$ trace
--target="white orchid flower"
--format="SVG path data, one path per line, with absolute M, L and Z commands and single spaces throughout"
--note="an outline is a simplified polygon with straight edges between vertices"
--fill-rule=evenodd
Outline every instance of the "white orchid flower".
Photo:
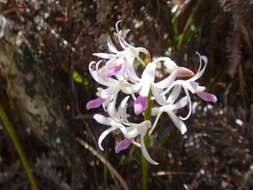
M 149 135 L 151 135 L 156 127 L 160 117 L 164 112 L 168 114 L 168 115 L 172 120 L 172 121 L 179 130 L 180 130 L 181 134 L 184 134 L 187 130 L 187 128 L 180 118 L 176 116 L 176 111 L 184 107 L 189 103 L 187 97 L 185 96 L 175 103 L 175 102 L 178 97 L 180 93 L 180 87 L 176 86 L 172 91 L 170 95 L 166 101 L 165 96 L 163 99 L 159 99 L 158 103 L 162 106 L 152 108 L 152 116 L 156 116 L 156 118 L 150 131 L 149 130 Z
M 127 117 L 126 109 L 127 105 L 127 102 L 129 97 L 127 97 L 123 99 L 123 100 L 120 104 L 118 109 L 116 112 L 115 106 L 115 102 L 111 103 L 108 108 L 108 112 L 110 117 L 106 117 L 100 114 L 96 114 L 95 113 L 94 118 L 98 123 L 106 125 L 110 127 L 101 134 L 98 140 L 98 144 L 101 150 L 103 150 L 102 143 L 105 138 L 112 132 L 116 130 L 120 130 L 123 134 L 125 138 L 125 139 L 119 142 L 115 147 L 115 152 L 117 153 L 123 150 L 128 148 L 132 142 L 136 137 L 140 136 L 141 142 L 140 144 L 142 153 L 145 158 L 152 164 L 157 165 L 158 163 L 152 160 L 152 159 L 148 153 L 144 142 L 144 137 L 146 134 L 149 128 L 151 128 L 151 122 L 149 121 L 144 121 L 140 123 L 136 123 L 128 122 Z
M 148 96 L 151 89 L 152 93 L 152 94 L 157 101 L 162 98 L 161 97 L 161 92 L 160 94 L 161 89 L 169 88 L 173 83 L 177 76 L 178 77 L 188 77 L 193 75 L 194 73 L 190 70 L 186 68 L 177 66 L 174 61 L 167 57 L 161 57 L 148 64 L 142 74 L 141 79 L 139 79 L 139 82 L 135 84 L 134 89 L 135 91 L 139 93 L 139 95 L 136 99 L 134 105 L 134 110 L 137 115 L 141 113 L 146 110 L 148 102 Z M 170 75 L 164 79 L 156 83 L 154 82 L 155 80 L 156 64 L 160 62 L 163 62 L 170 73 Z
M 189 111 L 186 117 L 181 117 L 181 119 L 185 120 L 189 118 L 191 114 L 192 110 L 191 99 L 189 92 L 189 91 L 194 94 L 196 94 L 203 100 L 207 102 L 211 102 L 215 103 L 217 101 L 217 97 L 213 94 L 207 92 L 203 92 L 205 91 L 205 87 L 204 86 L 200 86 L 198 82 L 196 82 L 203 74 L 205 70 L 207 65 L 207 61 L 208 61 L 206 56 L 203 56 L 198 53 L 197 54 L 199 57 L 200 65 L 197 73 L 192 77 L 187 80 L 178 80 L 174 81 L 172 85 L 168 89 L 163 92 L 163 96 L 164 95 L 171 91 L 170 90 L 176 86 L 179 86 L 179 94 L 181 90 L 182 87 L 187 97 L 187 99 L 189 103 Z M 202 68 L 202 62 L 204 62 L 204 66 Z
M 128 75 L 130 81 L 134 83 L 138 81 L 138 78 L 135 72 L 135 70 L 133 64 L 135 59 L 137 59 L 141 64 L 145 65 L 144 61 L 139 57 L 141 53 L 145 55 L 150 59 L 150 54 L 147 49 L 146 49 L 142 47 L 135 47 L 131 45 L 125 41 L 125 38 L 130 30 L 120 31 L 118 28 L 118 26 L 121 21 L 116 22 L 116 35 L 121 46 L 122 50 L 117 50 L 109 36 L 107 39 L 107 46 L 111 53 L 94 53 L 93 55 L 101 58 L 110 60 L 115 61 L 119 59 L 121 60 L 124 65 L 126 74 Z
M 96 81 L 107 88 L 98 88 L 98 90 L 97 94 L 98 98 L 95 99 L 90 101 L 86 104 L 86 109 L 91 109 L 96 108 L 104 104 L 104 107 L 109 104 L 106 103 L 113 101 L 110 99 L 113 98 L 117 99 L 117 94 L 121 91 L 127 94 L 133 94 L 133 85 L 126 80 L 124 78 L 124 69 L 120 63 L 120 59 L 119 59 L 115 61 L 111 60 L 109 61 L 103 66 L 101 68 L 99 67 L 102 62 L 103 61 L 95 62 L 91 62 L 89 66 L 89 71 L 95 81 Z M 113 76 L 117 77 L 115 78 L 111 77 Z

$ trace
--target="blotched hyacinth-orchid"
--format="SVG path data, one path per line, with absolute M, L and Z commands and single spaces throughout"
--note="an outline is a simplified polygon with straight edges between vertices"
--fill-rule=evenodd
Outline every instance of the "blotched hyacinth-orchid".
M 143 155 L 151 164 L 159 164 L 150 157 L 144 142 L 144 137 L 147 133 L 151 135 L 156 127 L 162 113 L 166 113 L 170 117 L 172 121 L 182 134 L 186 133 L 187 128 L 183 121 L 189 118 L 191 114 L 191 100 L 189 91 L 193 94 L 197 94 L 203 101 L 216 103 L 217 99 L 216 96 L 205 91 L 205 87 L 199 85 L 197 81 L 204 73 L 207 63 L 207 58 L 197 53 L 200 61 L 200 66 L 196 74 L 187 68 L 179 66 L 168 57 L 162 57 L 152 60 L 149 51 L 142 47 L 135 47 L 129 44 L 125 39 L 130 30 L 119 30 L 118 26 L 120 22 L 119 20 L 116 25 L 116 38 L 122 50 L 118 50 L 110 38 L 107 39 L 107 43 L 110 53 L 94 53 L 93 55 L 102 59 L 97 62 L 92 61 L 89 66 L 89 71 L 94 80 L 103 86 L 97 89 L 97 97 L 86 104 L 86 109 L 93 109 L 102 106 L 108 117 L 101 114 L 95 114 L 94 119 L 99 123 L 110 127 L 99 136 L 98 142 L 100 149 L 103 150 L 102 143 L 105 138 L 111 133 L 117 131 L 121 133 L 123 138 L 120 142 L 116 143 L 115 150 L 116 153 L 126 149 L 132 144 L 140 147 Z M 132 108 L 135 115 L 140 115 L 148 108 L 150 108 L 151 114 L 150 120 L 146 120 L 138 123 L 129 120 L 130 114 L 126 113 Z M 170 74 L 161 80 L 156 80 L 157 65 L 162 63 Z M 184 117 L 177 115 L 177 111 L 188 105 L 189 109 L 188 114 Z M 137 74 L 135 62 L 138 61 L 144 68 L 141 75 Z M 133 107 L 128 106 L 130 101 L 133 100 Z M 181 97 L 181 91 L 183 88 L 185 96 Z M 120 102 L 120 99 L 122 95 L 126 96 Z M 152 125 L 152 117 L 156 117 Z M 153 104 L 148 103 L 153 100 Z

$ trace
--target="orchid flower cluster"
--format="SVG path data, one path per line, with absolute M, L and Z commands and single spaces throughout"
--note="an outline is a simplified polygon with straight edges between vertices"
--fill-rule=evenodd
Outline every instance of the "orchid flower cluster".
M 90 101 L 86 104 L 86 109 L 93 109 L 102 106 L 104 111 L 109 115 L 94 114 L 94 119 L 99 123 L 109 127 L 100 136 L 98 140 L 98 144 L 101 150 L 103 150 L 102 143 L 105 138 L 112 132 L 117 131 L 121 133 L 123 137 L 121 141 L 116 144 L 115 151 L 117 153 L 128 148 L 132 144 L 141 148 L 142 153 L 146 160 L 155 165 L 159 164 L 151 158 L 146 148 L 144 140 L 145 135 L 151 135 L 156 127 L 162 113 L 166 113 L 171 119 L 174 124 L 183 135 L 187 130 L 186 126 L 183 121 L 190 117 L 192 108 L 190 93 L 195 94 L 205 101 L 215 103 L 217 100 L 216 96 L 205 91 L 205 86 L 200 86 L 197 81 L 203 74 L 207 65 L 207 58 L 198 53 L 200 65 L 198 70 L 195 75 L 191 70 L 184 67 L 180 67 L 168 57 L 160 57 L 152 60 L 149 51 L 142 47 L 135 47 L 129 44 L 125 39 L 130 30 L 119 30 L 119 26 L 120 20 L 116 24 L 116 33 L 115 35 L 120 46 L 120 51 L 116 47 L 109 36 L 107 42 L 110 53 L 94 53 L 93 55 L 101 58 L 98 62 L 92 61 L 89 65 L 89 71 L 94 80 L 99 83 L 102 87 L 97 88 L 97 98 Z M 128 112 L 131 107 L 127 105 L 133 105 L 133 110 L 136 115 L 143 114 L 148 107 L 150 101 L 154 101 L 151 108 L 151 119 L 143 121 L 139 123 L 130 121 Z M 158 64 L 163 64 L 168 72 L 168 76 L 157 81 L 156 73 L 158 69 Z M 177 115 L 178 109 L 188 107 L 188 114 L 184 117 Z M 135 63 L 140 62 L 144 67 L 142 74 L 139 77 Z M 119 102 L 119 94 L 124 94 L 124 98 Z M 132 100 L 133 104 L 128 103 Z M 151 121 L 154 116 L 154 122 Z

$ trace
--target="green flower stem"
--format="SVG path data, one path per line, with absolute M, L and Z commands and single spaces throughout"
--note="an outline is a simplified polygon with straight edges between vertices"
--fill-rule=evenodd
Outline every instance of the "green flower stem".
M 22 163 L 24 169 L 29 181 L 30 181 L 31 187 L 32 190 L 39 190 L 36 180 L 29 165 L 24 152 L 16 134 L 15 131 L 10 122 L 1 104 L 0 105 L 0 118 L 2 122 L 3 125 L 12 141 L 20 159 Z
M 141 156 L 142 164 L 142 189 L 144 190 L 148 190 L 148 163 L 146 159 L 145 159 L 143 155 Z M 148 99 L 148 106 L 145 112 L 144 113 L 144 120 L 150 120 L 151 118 L 151 112 L 153 104 L 153 101 L 151 99 L 151 94 L 149 94 Z M 145 145 L 147 145 L 149 141 L 149 137 L 147 133 L 144 138 Z

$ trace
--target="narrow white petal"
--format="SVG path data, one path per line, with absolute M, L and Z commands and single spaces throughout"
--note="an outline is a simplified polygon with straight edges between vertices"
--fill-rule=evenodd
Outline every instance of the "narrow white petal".
M 107 109 L 108 115 L 112 118 L 117 118 L 116 103 L 117 98 L 118 94 L 118 92 L 114 92 L 116 93 L 112 95 L 112 100 L 110 104 L 109 102 Z
M 99 123 L 105 125 L 111 126 L 111 123 L 112 119 L 104 116 L 100 114 L 96 114 L 92 117 Z
M 141 150 L 143 155 L 147 161 L 154 165 L 158 165 L 160 163 L 155 162 L 150 156 L 147 151 L 144 141 L 144 135 L 141 135 Z
M 180 130 L 181 134 L 184 134 L 187 130 L 187 128 L 183 122 L 171 111 L 167 111 L 168 114 L 172 120 L 172 121 L 179 130 Z
M 108 37 L 107 40 L 107 45 L 109 49 L 112 53 L 117 53 L 118 51 L 114 45 L 110 37 Z
M 134 83 L 137 83 L 135 82 L 140 81 L 140 79 L 137 75 L 134 68 L 132 63 L 127 62 L 125 69 L 126 73 L 128 76 L 130 81 Z
M 156 101 L 161 105 L 166 105 L 167 104 L 166 99 L 164 95 L 162 95 L 162 90 L 152 85 L 151 87 L 152 93 Z
M 166 88 L 170 87 L 175 80 L 177 75 L 177 71 L 172 72 L 168 77 L 167 77 L 161 81 L 156 83 L 155 84 L 156 87 L 159 88 Z
M 184 90 L 186 94 L 188 101 L 189 110 L 187 116 L 183 117 L 180 117 L 180 119 L 185 120 L 187 120 L 190 116 L 192 112 L 192 107 L 191 98 L 187 89 L 185 87 Z
M 188 104 L 188 100 L 187 96 L 186 96 L 182 98 L 177 102 L 173 105 L 171 106 L 171 110 L 177 110 L 184 107 Z
M 121 32 L 119 29 L 119 24 L 121 21 L 120 19 L 116 24 L 116 34 L 118 38 L 118 40 L 120 44 L 123 49 L 126 49 L 128 45 L 127 43 L 124 43 L 125 41 L 123 37 L 122 39 Z M 124 34 L 123 35 L 124 37 Z
M 139 94 L 144 97 L 147 97 L 149 93 L 151 86 L 152 83 L 154 82 L 155 76 L 156 65 L 154 63 L 150 63 L 150 65 L 149 63 L 143 72 L 141 79 L 142 83 L 142 87 Z
M 151 64 L 148 64 L 143 72 L 142 77 L 140 77 L 144 80 L 148 80 L 153 82 L 155 78 L 156 65 L 153 63 L 149 63 Z
M 113 131 L 119 128 L 114 126 L 112 127 L 111 127 L 104 131 L 100 136 L 98 140 L 98 144 L 100 149 L 103 151 L 104 150 L 102 146 L 102 143 L 103 141 L 106 137 L 108 135 Z
M 194 76 L 189 80 L 194 81 L 195 81 L 201 77 L 203 75 L 207 65 L 207 57 L 206 56 L 202 56 L 198 53 L 197 53 L 199 57 L 200 65 L 198 72 L 194 75 L 196 76 Z M 204 64 L 203 68 L 201 68 L 202 66 L 202 62 L 203 60 Z
M 89 65 L 89 71 L 94 80 L 96 80 L 98 82 L 99 81 L 97 71 L 94 71 L 92 68 L 95 63 L 96 65 L 96 62 L 92 61 Z
M 99 57 L 103 59 L 110 59 L 114 56 L 112 54 L 104 53 L 93 53 L 92 55 Z
M 173 104 L 175 102 L 179 95 L 181 91 L 181 88 L 183 88 L 179 85 L 178 85 L 174 87 L 167 100 L 167 101 L 169 104 Z
M 119 116 L 123 121 L 127 121 L 127 117 L 128 117 L 126 110 L 127 112 L 127 103 L 129 99 L 129 96 L 128 96 L 124 98 L 120 104 L 118 108 L 118 112 Z
M 122 38 L 125 39 L 127 35 L 130 31 L 130 29 L 125 29 L 127 30 L 122 30 Z
M 158 112 L 158 113 L 156 117 L 155 121 L 152 127 L 149 132 L 149 135 L 151 135 L 155 129 L 159 120 L 159 119 L 163 112 L 162 111 Z

